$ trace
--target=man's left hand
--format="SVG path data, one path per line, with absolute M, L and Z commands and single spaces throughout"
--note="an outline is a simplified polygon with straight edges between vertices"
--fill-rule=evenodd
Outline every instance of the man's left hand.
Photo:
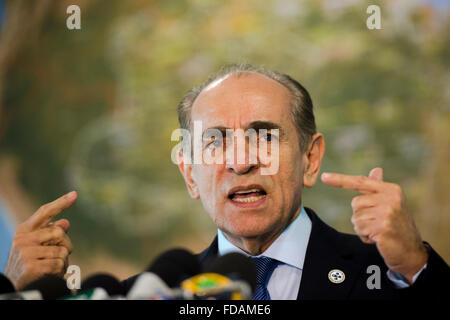
M 414 275 L 424 266 L 428 259 L 428 253 L 406 205 L 406 200 L 402 190 L 399 185 L 383 181 L 383 171 L 380 167 L 370 171 L 369 177 L 345 175 L 334 173 L 322 173 L 322 181 L 331 186 L 354 190 L 363 193 L 353 198 L 351 204 L 353 211 L 351 220 L 357 234 L 364 243 L 375 243 L 379 252 L 390 270 L 402 274 L 411 284 Z

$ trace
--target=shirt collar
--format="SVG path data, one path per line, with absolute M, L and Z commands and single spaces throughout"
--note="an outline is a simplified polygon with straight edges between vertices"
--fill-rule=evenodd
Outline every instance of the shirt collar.
M 275 259 L 279 261 L 297 268 L 302 269 L 312 225 L 311 221 L 303 206 L 301 206 L 300 212 L 296 218 L 281 234 L 270 246 L 267 250 L 257 257 L 264 256 Z M 249 254 L 237 247 L 226 239 L 222 232 L 218 229 L 218 251 L 220 256 L 232 252 L 237 252 L 249 256 Z

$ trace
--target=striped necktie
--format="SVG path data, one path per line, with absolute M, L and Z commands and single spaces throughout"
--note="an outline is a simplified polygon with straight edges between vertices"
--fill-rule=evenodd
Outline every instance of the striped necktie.
M 271 275 L 279 263 L 280 262 L 272 258 L 264 257 L 257 258 L 251 258 L 255 264 L 257 272 L 256 277 L 256 287 L 253 296 L 253 300 L 270 300 L 271 298 L 266 286 Z

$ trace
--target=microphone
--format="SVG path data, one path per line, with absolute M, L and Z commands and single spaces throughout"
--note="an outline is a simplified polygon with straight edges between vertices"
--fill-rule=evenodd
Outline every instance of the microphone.
M 214 260 L 209 264 L 205 268 L 204 272 L 216 273 L 224 275 L 234 280 L 243 280 L 249 284 L 252 291 L 256 288 L 256 274 L 257 272 L 255 264 L 251 258 L 240 253 L 232 252 L 219 257 Z
M 109 296 L 124 296 L 125 294 L 124 289 L 120 282 L 113 276 L 109 274 L 105 273 L 99 273 L 90 276 L 83 281 L 81 285 L 81 290 L 83 291 L 96 288 L 102 288 L 106 291 Z
M 230 253 L 223 256 L 219 257 L 206 267 L 203 274 L 200 274 L 186 280 L 181 283 L 181 288 L 192 293 L 195 299 L 239 300 L 252 298 L 252 293 L 256 285 L 256 268 L 253 262 L 250 258 L 238 253 Z
M 43 300 L 55 300 L 70 294 L 70 290 L 67 287 L 66 281 L 62 278 L 56 275 L 48 274 L 36 280 L 25 286 L 23 291 L 38 291 L 40 294 Z
M 113 276 L 109 274 L 105 273 L 98 273 L 88 277 L 82 282 L 80 290 L 76 294 L 71 296 L 67 296 L 62 299 L 67 300 L 106 300 L 112 298 L 119 298 L 125 296 L 125 291 L 123 287 L 119 281 Z
M 3 300 L 43 300 L 43 298 L 41 294 L 38 290 L 31 290 L 29 291 L 25 291 L 15 292 L 3 294 L 0 295 L 0 301 Z
M 137 278 L 134 284 L 126 296 L 127 300 L 170 300 L 183 299 L 183 293 L 179 290 L 173 289 L 169 287 L 156 274 L 148 272 L 144 272 Z
M 0 294 L 12 293 L 15 292 L 15 289 L 13 285 L 9 279 L 3 274 L 0 273 Z
M 4 275 L 0 273 L 0 300 L 41 300 L 43 299 L 41 294 L 38 290 L 34 290 L 17 292 L 14 287 L 10 280 Z
M 174 288 L 178 286 L 182 280 L 197 274 L 201 271 L 201 267 L 197 257 L 190 252 L 184 249 L 176 248 L 167 251 L 160 255 L 148 269 L 148 271 L 157 275 L 170 287 Z
M 146 271 L 136 278 L 131 288 L 127 294 L 127 299 L 181 299 L 185 298 L 182 290 L 176 289 L 180 282 L 185 279 L 197 274 L 201 271 L 201 267 L 197 258 L 190 252 L 186 250 L 177 248 L 167 251 L 160 255 Z

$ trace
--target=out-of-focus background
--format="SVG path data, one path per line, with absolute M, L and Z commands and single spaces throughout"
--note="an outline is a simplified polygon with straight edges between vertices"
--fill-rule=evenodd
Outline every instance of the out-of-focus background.
M 386 180 L 402 185 L 421 234 L 446 260 L 450 261 L 450 156 L 450 35 L 449 2 L 444 0 L 387 1 L 327 0 L 212 1 L 120 0 L 0 0 L 0 271 L 4 268 L 15 226 L 26 219 L 40 206 L 71 190 L 78 190 L 79 197 L 75 205 L 61 215 L 71 221 L 70 235 L 75 248 L 69 263 L 80 265 L 83 276 L 98 271 L 109 271 L 121 279 L 143 270 L 156 255 L 173 246 L 186 247 L 197 253 L 207 247 L 215 234 L 215 228 L 199 202 L 190 199 L 178 169 L 170 160 L 172 148 L 178 143 L 170 140 L 172 131 L 178 127 L 176 106 L 185 92 L 227 63 L 247 62 L 287 73 L 301 82 L 313 96 L 318 129 L 325 134 L 326 152 L 322 170 L 367 175 L 372 167 L 382 166 Z M 341 231 L 352 233 L 350 200 L 357 193 L 328 187 L 320 182 L 304 195 L 304 204 L 315 209 L 324 220 Z M 381 7 L 381 31 L 366 28 L 367 8 L 371 3 Z M 73 3 L 81 8 L 81 30 L 68 30 L 66 8 Z

